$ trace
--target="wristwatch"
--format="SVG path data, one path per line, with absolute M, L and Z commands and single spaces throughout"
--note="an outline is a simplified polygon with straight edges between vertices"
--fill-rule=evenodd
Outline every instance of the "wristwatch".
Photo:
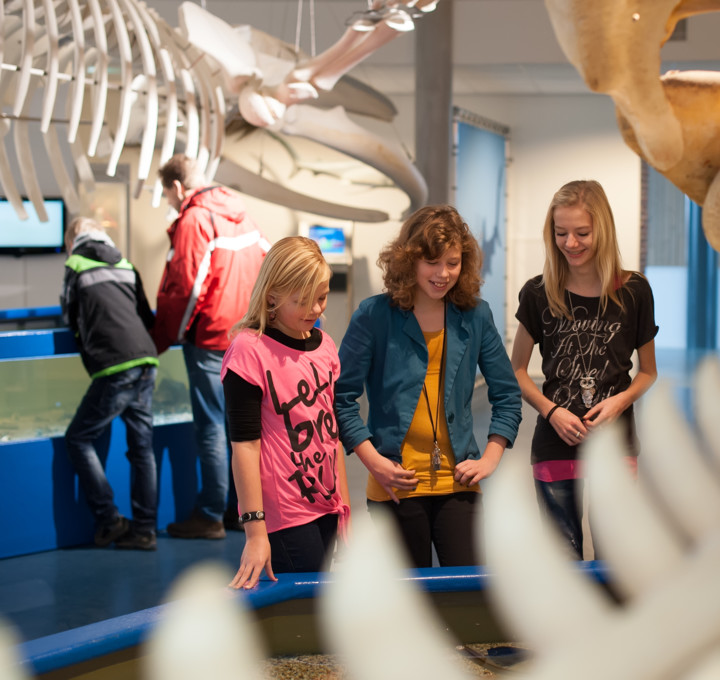
M 251 521 L 263 520 L 265 519 L 265 515 L 264 511 L 260 510 L 260 511 L 247 512 L 242 514 L 240 518 L 241 523 L 244 524 Z

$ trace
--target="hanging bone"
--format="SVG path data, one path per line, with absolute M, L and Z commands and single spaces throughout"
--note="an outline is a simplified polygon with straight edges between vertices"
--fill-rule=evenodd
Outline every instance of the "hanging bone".
M 247 26 L 233 27 L 189 1 L 179 5 L 179 29 L 170 26 L 153 10 L 137 0 L 9 0 L 0 4 L 0 105 L 0 188 L 21 218 L 27 217 L 21 196 L 27 195 L 41 220 L 46 220 L 36 164 L 45 162 L 31 144 L 31 126 L 38 123 L 49 166 L 71 213 L 79 211 L 78 183 L 90 191 L 94 180 L 89 159 L 106 160 L 105 174 L 113 176 L 125 147 L 140 146 L 134 197 L 141 195 L 155 158 L 160 165 L 178 151 L 199 160 L 209 182 L 224 162 L 223 179 L 242 177 L 242 169 L 222 158 L 228 125 L 237 122 L 318 141 L 377 168 L 408 194 L 412 210 L 426 199 L 426 185 L 400 145 L 375 136 L 348 119 L 342 106 L 325 112 L 323 125 L 317 125 L 321 100 L 351 68 L 400 33 L 412 28 L 417 18 L 435 7 L 429 0 L 377 1 L 366 11 L 353 16 L 343 37 L 327 51 L 310 60 L 275 38 Z M 364 86 L 363 114 L 378 109 L 387 117 L 388 101 Z M 278 202 L 308 210 L 314 206 L 313 200 L 284 189 L 277 193 Z M 384 212 L 353 209 L 354 219 L 388 219 Z M 322 214 L 345 214 L 342 206 L 317 202 Z M 274 193 L 260 182 L 251 183 L 270 201 Z M 161 192 L 156 182 L 152 201 L 157 206 Z M 303 110 L 313 105 L 313 116 Z
M 713 249 L 720 250 L 720 78 L 717 72 L 669 72 L 661 76 L 661 47 L 670 37 L 678 21 L 689 16 L 720 10 L 720 0 L 596 0 L 545 0 L 557 38 L 568 59 L 576 68 L 591 90 L 609 95 L 614 101 L 620 130 L 627 145 L 703 208 L 703 229 Z

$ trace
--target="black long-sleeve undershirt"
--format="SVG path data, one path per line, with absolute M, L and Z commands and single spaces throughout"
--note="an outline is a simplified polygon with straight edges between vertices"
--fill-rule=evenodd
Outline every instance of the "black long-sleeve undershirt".
M 249 382 L 231 370 L 228 370 L 223 380 L 223 386 L 230 439 L 233 442 L 254 441 L 261 437 L 261 407 L 263 392 L 261 387 Z M 322 336 L 319 330 L 313 329 L 309 338 L 305 339 L 299 339 L 293 338 L 274 328 L 267 328 L 265 332 L 267 336 L 288 347 L 302 351 L 310 351 L 316 349 L 322 341 Z

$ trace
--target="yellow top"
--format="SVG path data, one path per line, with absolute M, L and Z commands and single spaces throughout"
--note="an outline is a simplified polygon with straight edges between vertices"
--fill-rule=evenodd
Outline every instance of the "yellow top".
M 416 496 L 441 495 L 472 490 L 479 491 L 479 484 L 472 487 L 466 487 L 455 482 L 453 478 L 455 462 L 446 421 L 443 395 L 444 384 L 440 386 L 440 404 L 437 431 L 439 447 L 441 451 L 441 465 L 439 470 L 432 470 L 431 457 L 434 445 L 434 438 L 428 405 L 428 400 L 433 421 L 436 415 L 444 330 L 423 334 L 428 348 L 429 359 L 425 382 L 428 398 L 427 402 L 422 391 L 408 431 L 403 441 L 401 452 L 403 468 L 414 469 L 419 483 L 413 491 L 395 490 L 399 499 Z M 367 493 L 368 500 L 379 501 L 391 500 L 389 496 L 372 475 L 368 475 Z

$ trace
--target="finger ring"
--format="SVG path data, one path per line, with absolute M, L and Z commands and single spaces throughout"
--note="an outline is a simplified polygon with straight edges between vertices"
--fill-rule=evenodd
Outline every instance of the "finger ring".
M 581 434 L 580 431 L 576 431 L 575 435 L 577 439 L 581 438 Z

